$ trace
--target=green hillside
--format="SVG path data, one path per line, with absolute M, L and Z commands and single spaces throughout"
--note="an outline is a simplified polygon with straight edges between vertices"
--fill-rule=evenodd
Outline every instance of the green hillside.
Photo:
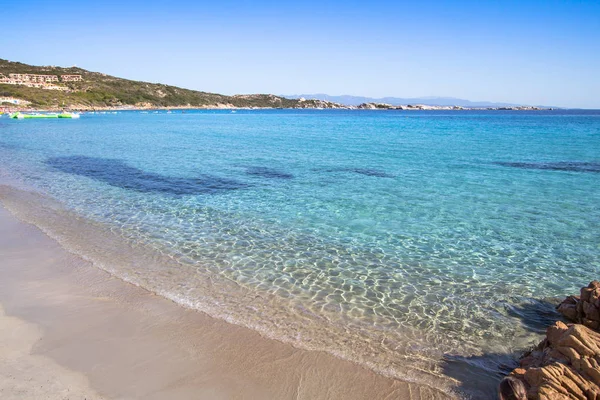
M 337 108 L 342 106 L 334 103 L 312 100 L 304 101 L 263 94 L 229 96 L 186 89 L 167 85 L 123 79 L 75 67 L 67 68 L 52 66 L 35 66 L 0 59 L 0 78 L 7 77 L 12 73 L 25 74 L 60 75 L 82 75 L 83 81 L 77 82 L 55 82 L 59 86 L 67 87 L 68 91 L 55 90 L 0 83 L 0 97 L 14 97 L 31 102 L 33 108 L 59 108 L 64 107 L 86 109 L 94 108 L 131 106 L 142 107 L 265 107 L 288 108 Z

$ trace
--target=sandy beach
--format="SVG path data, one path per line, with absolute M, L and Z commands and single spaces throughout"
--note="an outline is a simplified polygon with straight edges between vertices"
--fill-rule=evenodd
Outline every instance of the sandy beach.
M 383 377 L 356 365 L 324 353 L 299 350 L 289 345 L 265 338 L 253 331 L 212 318 L 202 313 L 185 309 L 163 298 L 113 277 L 84 260 L 68 252 L 34 226 L 21 221 L 0 206 L 0 385 L 0 394 L 3 399 L 30 398 L 59 399 L 316 399 L 440 399 L 446 396 L 430 388 Z

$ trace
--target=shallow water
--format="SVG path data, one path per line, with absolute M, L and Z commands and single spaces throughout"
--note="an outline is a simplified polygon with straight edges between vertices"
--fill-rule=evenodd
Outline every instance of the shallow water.
M 443 387 L 465 379 L 458 366 L 466 364 L 491 390 L 500 372 L 514 361 L 513 355 L 538 341 L 545 324 L 554 318 L 551 299 L 573 292 L 599 275 L 600 248 L 597 234 L 600 222 L 600 111 L 499 112 L 301 111 L 274 110 L 270 111 L 194 111 L 153 114 L 125 112 L 114 115 L 84 115 L 80 120 L 16 121 L 0 118 L 0 175 L 5 181 L 18 182 L 61 204 L 65 211 L 45 227 L 91 258 L 100 259 L 111 272 L 182 303 L 302 347 L 325 350 L 393 376 Z M 112 245 L 102 250 L 81 244 L 67 219 L 97 227 L 96 235 L 114 236 L 136 251 L 111 254 Z M 13 203 L 43 206 L 43 201 Z

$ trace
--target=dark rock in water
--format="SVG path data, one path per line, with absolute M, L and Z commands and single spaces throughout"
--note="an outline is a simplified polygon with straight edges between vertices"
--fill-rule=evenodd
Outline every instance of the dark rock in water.
M 495 164 L 503 166 L 525 169 L 547 170 L 581 172 L 587 172 L 600 173 L 600 163 L 596 162 L 542 162 L 538 163 L 534 162 L 495 162 Z
M 113 186 L 147 193 L 151 192 L 177 195 L 215 194 L 226 191 L 234 190 L 248 187 L 248 185 L 234 180 L 205 175 L 195 178 L 171 177 L 145 171 L 129 166 L 120 160 L 78 156 L 49 158 L 45 163 L 53 168 L 62 172 L 83 176 L 103 182 Z
M 510 375 L 502 380 L 499 386 L 499 398 L 502 400 L 527 400 L 527 393 L 526 388 L 523 382 L 519 379 L 515 378 Z
M 292 179 L 294 176 L 291 174 L 277 170 L 272 168 L 258 166 L 246 167 L 246 173 L 249 175 L 258 176 L 266 178 L 275 179 Z

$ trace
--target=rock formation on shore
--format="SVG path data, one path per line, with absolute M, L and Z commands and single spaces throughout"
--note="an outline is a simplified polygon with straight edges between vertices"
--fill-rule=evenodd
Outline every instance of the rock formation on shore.
M 568 319 L 576 323 L 582 324 L 591 329 L 596 330 L 600 329 L 600 282 L 596 281 L 592 281 L 588 286 L 581 289 L 580 296 L 568 296 L 558 307 L 558 311 Z
M 520 362 L 520 368 L 516 369 L 509 375 L 520 380 L 526 385 L 528 399 L 553 400 L 563 399 L 600 400 L 600 334 L 597 330 L 600 326 L 600 282 L 594 280 L 587 287 L 581 288 L 581 296 L 568 296 L 558 307 L 558 311 L 575 324 L 566 324 L 559 321 L 547 329 L 546 338 L 532 351 L 524 355 Z
M 363 103 L 353 108 L 359 109 L 376 110 L 462 110 L 465 108 L 458 106 L 436 106 L 420 104 L 414 105 L 401 105 L 395 106 L 390 104 L 384 103 Z

